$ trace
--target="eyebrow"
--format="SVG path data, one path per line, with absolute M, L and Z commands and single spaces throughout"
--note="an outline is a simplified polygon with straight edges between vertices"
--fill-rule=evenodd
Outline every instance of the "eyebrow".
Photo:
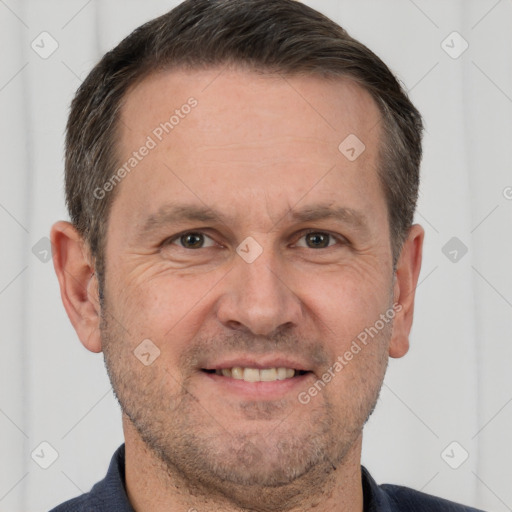
M 205 206 L 199 206 L 173 203 L 162 206 L 156 213 L 150 215 L 142 224 L 142 231 L 146 234 L 177 223 L 190 221 L 205 222 L 219 222 L 228 225 L 232 225 L 234 220 Z M 368 219 L 361 211 L 346 207 L 335 207 L 323 203 L 309 205 L 301 209 L 292 208 L 277 221 L 273 224 L 273 228 L 282 221 L 287 218 L 296 222 L 308 222 L 331 219 L 336 220 L 348 225 L 361 232 L 369 231 Z

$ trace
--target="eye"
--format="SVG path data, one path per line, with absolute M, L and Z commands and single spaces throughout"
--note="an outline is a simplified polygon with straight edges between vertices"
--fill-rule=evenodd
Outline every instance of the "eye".
M 303 247 L 318 249 L 326 248 L 336 244 L 330 242 L 339 242 L 341 240 L 328 233 L 316 231 L 310 231 L 304 234 L 303 234 L 300 240 L 305 239 L 305 245 L 299 243 L 296 245 Z
M 315 231 L 308 231 L 301 236 L 296 246 L 314 249 L 322 249 L 330 247 L 334 245 L 341 245 L 349 243 L 341 237 L 337 237 L 327 232 Z M 164 245 L 177 245 L 182 248 L 187 249 L 199 249 L 204 248 L 213 247 L 217 244 L 212 238 L 201 232 L 192 231 L 180 234 L 173 237 L 164 242 Z
M 168 240 L 166 244 L 170 245 L 175 244 L 186 249 L 197 249 L 214 246 L 215 242 L 209 237 L 203 233 L 199 232 L 187 232 L 182 234 Z M 205 245 L 205 240 L 209 240 L 211 242 L 207 245 Z

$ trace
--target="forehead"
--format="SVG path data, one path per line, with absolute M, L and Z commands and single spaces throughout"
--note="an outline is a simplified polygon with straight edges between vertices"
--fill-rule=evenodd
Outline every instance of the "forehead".
M 167 121 L 193 98 L 197 100 L 199 108 L 186 124 L 194 124 L 195 136 L 208 136 L 213 143 L 221 136 L 234 142 L 243 140 L 248 134 L 252 140 L 257 135 L 253 129 L 257 122 L 267 121 L 266 131 L 258 135 L 282 135 L 282 128 L 287 127 L 290 134 L 294 134 L 293 127 L 305 137 L 319 135 L 323 138 L 329 133 L 334 143 L 348 130 L 362 134 L 373 129 L 380 119 L 380 113 L 374 100 L 367 91 L 348 78 L 325 78 L 317 75 L 293 76 L 229 68 L 213 68 L 206 70 L 179 70 L 154 73 L 140 81 L 126 93 L 122 110 L 122 131 L 124 142 L 129 146 L 132 139 L 146 135 L 149 128 L 157 129 L 161 123 Z M 300 126 L 295 125 L 298 119 L 302 121 Z M 172 135 L 179 138 L 177 129 Z M 251 115 L 242 119 L 241 115 Z
M 275 218 L 299 201 L 326 201 L 348 207 L 374 206 L 383 200 L 377 177 L 378 147 L 380 132 L 380 112 L 369 93 L 348 79 L 327 79 L 317 76 L 287 76 L 264 74 L 243 70 L 221 68 L 197 71 L 169 71 L 151 75 L 127 92 L 122 110 L 118 154 L 120 166 L 133 159 L 134 166 L 120 184 L 113 210 L 125 208 L 127 216 L 153 215 L 172 198 L 180 197 L 185 202 L 218 207 L 235 216 L 265 207 L 269 216 Z

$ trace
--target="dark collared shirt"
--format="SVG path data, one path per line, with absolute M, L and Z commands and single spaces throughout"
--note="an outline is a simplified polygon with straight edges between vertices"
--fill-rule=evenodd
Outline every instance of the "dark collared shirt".
M 378 486 L 367 470 L 362 466 L 362 479 L 364 502 L 364 512 L 432 512 L 436 511 L 449 512 L 483 512 L 476 509 L 458 504 L 401 486 L 386 484 Z M 94 485 L 90 492 L 66 502 L 54 508 L 49 512 L 134 512 L 126 494 L 125 483 L 125 445 L 123 444 L 117 449 L 112 458 L 106 477 L 101 481 Z

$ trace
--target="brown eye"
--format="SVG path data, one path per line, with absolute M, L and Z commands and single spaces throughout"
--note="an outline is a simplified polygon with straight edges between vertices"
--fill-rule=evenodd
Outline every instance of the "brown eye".
M 329 246 L 330 235 L 323 233 L 310 233 L 306 235 L 306 240 L 310 247 L 315 248 L 323 248 Z
M 178 236 L 169 242 L 169 243 L 178 245 L 186 249 L 198 249 L 206 247 L 211 247 L 215 244 L 211 238 L 199 232 L 188 232 Z M 204 245 L 206 241 L 207 245 Z
M 315 249 L 321 249 L 326 248 L 330 246 L 335 245 L 336 241 L 334 236 L 328 233 L 322 232 L 311 231 L 306 233 L 301 237 L 300 241 L 304 240 L 306 243 L 298 243 L 299 246 L 304 247 Z

